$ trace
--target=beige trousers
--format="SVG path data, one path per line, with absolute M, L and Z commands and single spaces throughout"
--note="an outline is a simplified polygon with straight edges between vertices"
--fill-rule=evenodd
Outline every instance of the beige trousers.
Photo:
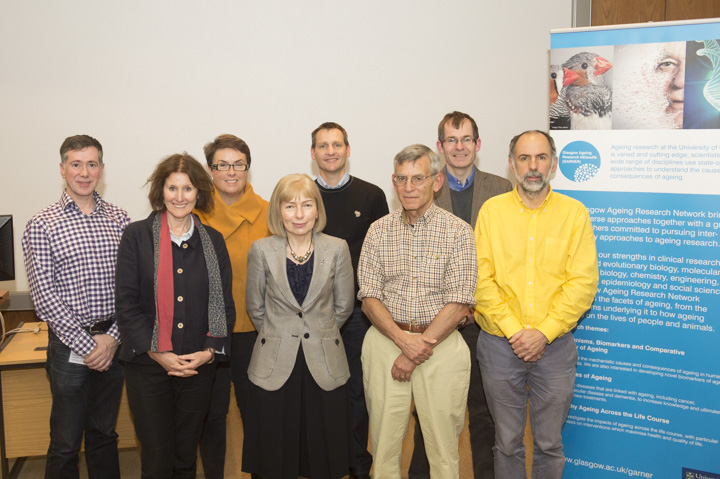
M 370 421 L 370 432 L 373 457 L 373 479 L 401 479 L 401 467 L 402 443 L 407 430 L 413 399 L 416 407 L 425 440 L 425 445 L 432 479 L 459 479 L 458 439 L 464 424 L 469 383 L 471 359 L 468 347 L 459 332 L 454 331 L 441 343 L 436 346 L 430 359 L 414 369 L 410 382 L 399 382 L 392 379 L 391 370 L 394 361 L 401 354 L 401 350 L 375 327 L 371 327 L 365 337 L 362 349 L 363 381 Z

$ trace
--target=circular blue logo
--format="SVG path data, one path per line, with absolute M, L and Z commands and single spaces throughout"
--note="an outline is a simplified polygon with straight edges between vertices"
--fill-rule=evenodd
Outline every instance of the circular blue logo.
M 559 164 L 562 174 L 567 178 L 576 182 L 585 182 L 595 177 L 599 170 L 601 162 L 600 156 L 598 151 L 594 146 L 587 142 L 583 141 L 577 141 L 567 144 L 560 153 L 559 158 Z

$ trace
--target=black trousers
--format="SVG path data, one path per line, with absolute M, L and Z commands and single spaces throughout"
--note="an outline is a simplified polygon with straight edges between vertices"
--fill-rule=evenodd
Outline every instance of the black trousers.
M 203 365 L 198 370 L 198 374 L 192 377 L 182 378 L 171 376 L 158 364 L 144 364 L 125 362 L 126 385 L 129 403 L 133 416 L 136 433 L 141 445 L 142 479 L 194 479 L 196 475 L 197 450 L 205 418 L 208 412 L 216 368 L 216 364 Z
M 200 444 L 200 454 L 206 479 L 223 479 L 226 455 L 226 437 L 227 433 L 226 418 L 229 408 L 231 378 L 233 383 L 237 405 L 241 416 L 241 420 L 245 417 L 248 391 L 251 384 L 247 373 L 257 332 L 232 333 L 231 360 L 218 363 L 212 394 L 210 409 L 205 422 Z

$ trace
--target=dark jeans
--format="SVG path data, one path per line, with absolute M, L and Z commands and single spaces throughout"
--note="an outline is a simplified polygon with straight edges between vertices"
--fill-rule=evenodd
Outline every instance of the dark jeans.
M 248 390 L 250 382 L 247 373 L 254 344 L 257 337 L 257 332 L 232 333 L 231 356 L 230 361 L 218 363 L 212 394 L 210 409 L 205 422 L 200 444 L 200 452 L 206 479 L 223 479 L 226 453 L 226 418 L 229 407 L 231 378 L 234 385 L 236 401 L 242 419 L 246 410 Z
M 471 355 L 471 371 L 468 401 L 469 425 L 470 440 L 474 475 L 475 479 L 494 479 L 493 452 L 493 447 L 495 443 L 495 429 L 493 420 L 489 410 L 485 395 L 481 373 L 477 357 L 477 343 L 481 328 L 476 324 L 470 324 L 459 331 L 469 347 Z M 414 410 L 413 412 L 416 422 L 414 436 L 415 447 L 413 453 L 409 470 L 409 479 L 430 479 L 429 465 L 426 455 L 424 441 L 417 414 Z
M 129 404 L 133 415 L 136 433 L 141 445 L 142 479 L 194 479 L 196 475 L 196 464 L 197 452 L 204 421 L 209 409 L 216 367 L 216 363 L 200 366 L 197 375 L 184 378 L 171 376 L 158 364 L 144 364 L 125 362 L 126 384 Z
M 48 449 L 45 478 L 77 479 L 79 475 L 78 465 L 80 448 L 84 432 L 85 438 L 85 456 L 90 479 L 120 478 L 117 444 L 117 434 L 114 429 L 123 386 L 123 369 L 115 357 L 110 370 L 103 372 L 97 372 L 85 366 L 68 362 L 71 350 L 59 340 L 50 329 L 48 333 L 49 339 L 46 367 L 50 382 L 52 397 L 52 406 L 50 422 L 50 445 Z
M 343 326 L 341 332 L 351 375 L 348 382 L 352 423 L 352 435 L 353 439 L 352 448 L 353 453 L 352 462 L 352 471 L 354 475 L 368 475 L 372 465 L 372 456 L 367 449 L 369 421 L 363 386 L 363 375 L 361 357 L 362 346 L 365 335 L 371 324 L 367 317 L 362 313 L 360 307 L 356 306 L 351 316 Z

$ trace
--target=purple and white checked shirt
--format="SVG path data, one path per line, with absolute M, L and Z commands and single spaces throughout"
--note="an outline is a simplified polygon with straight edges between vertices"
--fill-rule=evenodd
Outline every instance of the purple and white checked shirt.
M 83 328 L 101 321 L 114 318 L 114 292 L 116 257 L 120 238 L 130 219 L 126 211 L 104 201 L 98 193 L 94 192 L 96 207 L 89 216 L 84 214 L 72 198 L 64 190 L 60 201 L 42 210 L 28 222 L 22 240 L 26 270 L 32 297 L 38 317 L 47 322 L 59 339 L 73 351 L 84 357 L 94 349 L 96 342 Z M 119 341 L 120 337 L 117 326 L 113 325 L 107 333 Z

